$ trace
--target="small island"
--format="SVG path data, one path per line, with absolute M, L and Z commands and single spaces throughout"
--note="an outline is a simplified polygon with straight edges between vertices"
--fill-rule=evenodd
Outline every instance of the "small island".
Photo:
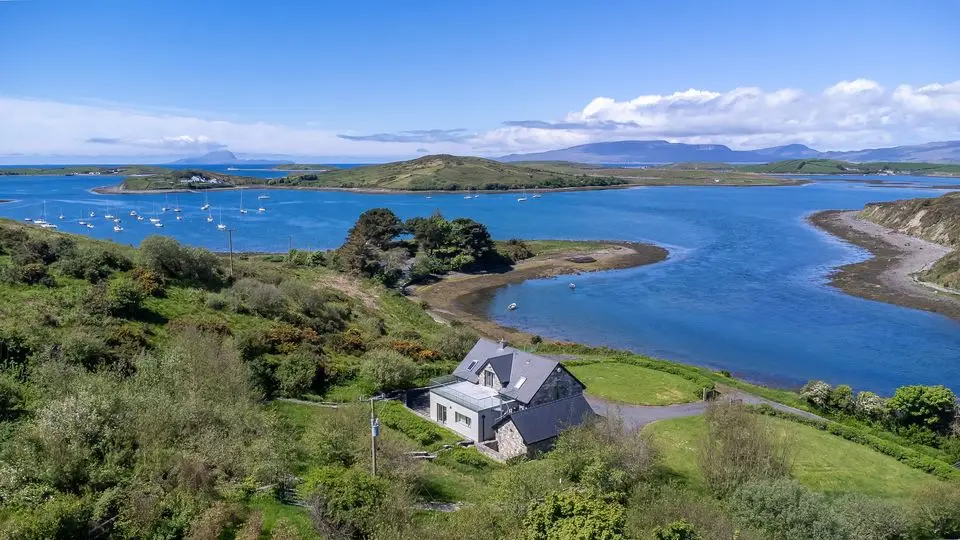
M 269 178 L 251 177 L 200 170 L 166 169 L 155 173 L 128 177 L 118 186 L 97 189 L 105 193 L 135 193 L 147 191 L 164 191 L 241 188 L 246 187 L 333 190 L 346 190 L 371 193 L 407 192 L 446 192 L 469 191 L 484 192 L 574 190 L 621 188 L 639 186 L 694 185 L 715 186 L 762 186 L 797 185 L 807 181 L 741 171 L 707 171 L 672 167 L 614 168 L 564 162 L 534 162 L 504 163 L 483 158 L 446 155 L 432 155 L 406 161 L 339 169 L 324 165 L 280 165 L 275 170 L 289 172 L 284 176 Z

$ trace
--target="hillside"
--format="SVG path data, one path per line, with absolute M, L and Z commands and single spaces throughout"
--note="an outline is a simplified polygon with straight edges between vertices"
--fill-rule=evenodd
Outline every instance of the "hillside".
M 940 260 L 930 269 L 921 275 L 921 279 L 960 291 L 960 193 L 949 193 L 936 198 L 925 198 L 895 201 L 886 203 L 873 203 L 868 205 L 859 213 L 860 217 L 913 236 L 955 248 L 953 252 Z
M 960 165 L 929 163 L 877 162 L 858 163 L 828 159 L 794 159 L 758 165 L 732 166 L 738 170 L 760 173 L 777 174 L 813 174 L 836 175 L 879 175 L 886 174 L 928 176 L 960 176 Z
M 430 190 L 451 191 L 471 189 L 488 190 L 585 187 L 619 185 L 628 182 L 612 178 L 589 176 L 568 171 L 554 171 L 508 164 L 482 158 L 445 155 L 431 155 L 408 161 L 358 167 L 313 174 L 294 175 L 284 179 L 275 179 L 272 183 L 283 185 L 369 189 L 410 190 L 417 191 Z
M 127 176 L 117 188 L 102 190 L 113 192 L 136 191 L 171 190 L 182 190 L 187 189 L 194 190 L 232 187 L 259 184 L 264 182 L 262 178 L 248 177 L 195 169 L 164 169 L 155 174 L 148 174 Z
M 651 437 L 624 429 L 617 421 L 596 423 L 564 433 L 552 453 L 515 463 L 496 463 L 472 448 L 457 448 L 458 435 L 403 408 L 402 401 L 378 401 L 377 475 L 370 475 L 370 404 L 358 398 L 429 383 L 430 379 L 450 372 L 476 340 L 469 327 L 437 323 L 420 305 L 378 283 L 339 270 L 354 259 L 343 253 L 293 251 L 283 255 L 234 255 L 233 260 L 162 237 L 151 237 L 135 248 L 0 220 L 0 465 L 6 472 L 0 504 L 0 538 L 393 538 L 498 540 L 586 523 L 602 538 L 651 538 L 654 530 L 698 530 L 704 538 L 902 538 L 954 537 L 960 530 L 960 509 L 948 502 L 960 500 L 952 450 L 924 445 L 850 418 L 814 427 L 786 417 L 768 420 L 740 405 L 714 407 L 693 422 L 660 424 Z M 576 359 L 570 366 L 593 373 L 587 391 L 610 392 L 610 372 L 638 403 L 674 403 L 695 399 L 704 387 L 734 386 L 808 409 L 817 397 L 753 386 L 713 371 L 600 348 L 535 341 L 515 344 Z M 407 240 L 398 226 L 383 238 L 384 211 L 371 209 L 350 233 L 378 237 L 389 250 L 424 250 L 429 234 Z M 774 515 L 750 495 L 758 491 L 778 501 Z M 840 388 L 826 388 L 831 406 L 847 403 Z M 783 468 L 784 455 L 797 443 L 795 466 Z M 479 224 L 453 221 L 464 232 L 479 233 Z M 557 247 L 554 242 L 529 245 L 533 252 Z M 896 401 L 879 399 L 899 419 Z M 934 511 L 941 521 L 924 518 Z

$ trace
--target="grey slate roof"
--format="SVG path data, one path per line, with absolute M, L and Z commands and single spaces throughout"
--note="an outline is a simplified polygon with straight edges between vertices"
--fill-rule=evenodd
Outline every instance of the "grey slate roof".
M 465 358 L 452 373 L 456 376 L 474 383 L 479 382 L 479 375 L 487 364 L 491 365 L 504 387 L 498 390 L 507 397 L 515 399 L 523 403 L 528 403 L 555 369 L 563 369 L 558 362 L 507 346 L 501 347 L 499 343 L 481 338 L 468 353 Z M 516 388 L 517 381 L 525 377 L 526 379 L 520 388 Z
M 527 446 L 556 436 L 561 432 L 593 418 L 597 415 L 581 393 L 573 396 L 511 413 L 500 420 L 494 427 L 501 425 L 508 420 L 512 420 Z

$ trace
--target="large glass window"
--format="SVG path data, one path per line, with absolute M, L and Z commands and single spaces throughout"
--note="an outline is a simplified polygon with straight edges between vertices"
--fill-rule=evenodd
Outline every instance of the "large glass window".
M 455 421 L 464 425 L 469 426 L 471 425 L 472 419 L 469 417 L 458 412 L 455 412 Z
M 441 404 L 437 404 L 436 411 L 436 418 L 438 422 L 443 423 L 447 423 L 447 407 Z
M 495 382 L 494 373 L 490 371 L 484 371 L 484 385 L 491 388 L 495 388 Z

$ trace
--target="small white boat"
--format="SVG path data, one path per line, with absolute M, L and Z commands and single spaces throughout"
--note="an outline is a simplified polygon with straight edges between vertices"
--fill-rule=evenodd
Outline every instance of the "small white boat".
M 136 217 L 137 221 L 144 221 L 144 217 L 140 215 L 139 215 Z
M 516 310 L 518 306 L 517 303 L 512 303 L 507 306 L 508 311 L 509 310 Z
M 91 223 L 86 223 L 86 228 L 91 229 L 95 228 L 93 227 L 95 226 Z
M 258 208 L 258 213 L 264 213 L 266 210 L 266 208 L 262 207 L 262 206 Z
M 182 221 L 182 219 L 183 219 L 181 215 L 177 215 L 176 218 L 177 221 Z
M 427 196 L 424 198 L 428 199 L 432 199 L 432 196 Z
M 59 220 L 63 220 L 65 219 L 65 215 L 63 214 L 62 209 L 58 217 Z
M 176 204 L 174 208 L 173 207 L 173 212 L 178 213 L 182 212 L 182 210 L 179 205 L 179 201 L 178 196 L 175 201 Z
M 210 208 L 210 204 L 208 203 L 204 203 L 206 204 L 202 205 L 200 209 L 203 210 L 207 210 Z
M 471 195 L 468 195 L 464 196 L 464 199 L 471 199 L 474 197 Z
M 534 194 L 532 197 L 532 198 L 537 199 L 541 198 L 543 196 L 540 194 Z
M 122 232 L 123 230 L 122 226 L 118 225 L 115 225 L 113 228 L 114 232 Z
M 131 210 L 129 213 L 130 216 L 136 216 L 137 214 L 136 210 Z
M 24 217 L 24 222 L 30 223 L 34 221 L 32 220 L 34 219 L 27 217 L 25 219 Z
M 576 285 L 572 282 L 568 284 L 568 288 L 572 290 L 576 289 Z
M 96 215 L 95 211 L 92 211 L 88 213 L 89 217 L 95 217 Z
M 206 219 L 207 222 L 210 223 L 214 221 L 214 219 L 211 214 L 210 216 L 209 213 Z
M 154 226 L 158 228 L 161 228 L 165 225 L 161 224 L 163 223 L 158 222 L 154 223 Z
M 220 215 L 220 221 L 217 225 L 217 229 L 220 230 L 226 230 L 227 226 L 222 222 L 222 210 L 221 208 Z
M 57 229 L 57 225 L 50 223 L 43 223 L 42 225 L 41 223 L 41 228 L 48 229 Z
M 87 222 L 86 221 L 81 219 L 81 220 L 78 221 L 78 225 L 82 226 L 86 226 L 87 224 Z
M 122 221 L 118 218 L 114 218 L 116 219 L 113 219 L 113 222 L 117 224 L 118 224 Z
M 522 202 L 527 201 L 527 197 L 519 197 L 518 199 L 517 197 L 517 202 Z
M 165 202 L 163 206 L 161 208 L 161 212 L 167 212 L 169 208 L 169 204 L 168 197 L 169 196 L 165 195 Z
M 155 217 L 148 218 L 150 222 L 155 224 L 160 222 L 160 219 Z
M 41 226 L 47 223 L 45 219 L 41 218 L 36 218 L 38 219 L 34 219 L 33 222 L 34 223 Z
M 104 215 L 104 217 L 105 219 L 110 220 L 115 219 L 115 216 L 111 214 L 108 214 Z
M 261 200 L 269 199 L 269 195 L 263 194 L 262 194 L 257 197 L 260 201 Z
M 243 206 L 243 190 L 244 189 L 240 188 L 240 204 L 239 213 L 242 214 L 247 214 L 248 212 Z

